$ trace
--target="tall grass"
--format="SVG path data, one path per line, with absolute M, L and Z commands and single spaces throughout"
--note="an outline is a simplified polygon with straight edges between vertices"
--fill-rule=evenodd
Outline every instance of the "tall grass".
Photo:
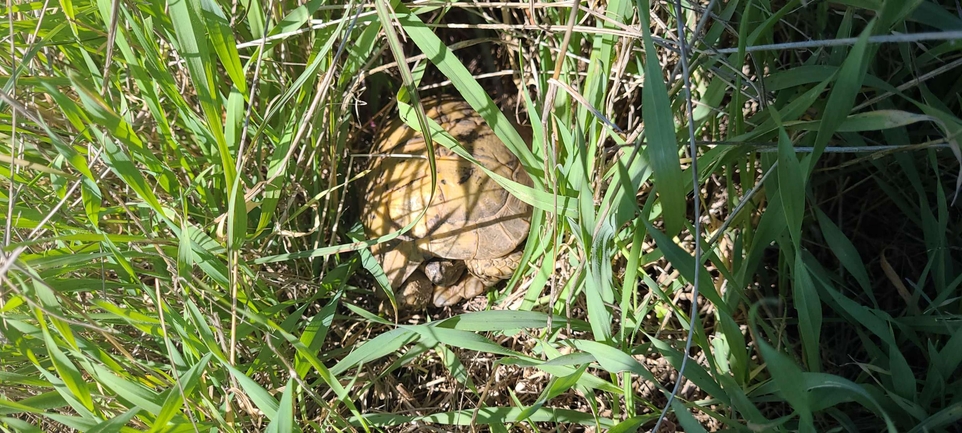
M 0 261 L 0 429 L 7 431 L 236 431 L 597 430 L 772 431 L 956 431 L 962 417 L 959 232 L 958 203 L 962 24 L 953 2 L 940 0 L 748 1 L 684 3 L 614 0 L 602 4 L 393 2 L 120 2 L 66 0 L 3 5 L 0 114 L 3 257 Z M 425 129 L 418 97 L 435 93 L 458 94 L 483 116 L 534 178 L 533 189 L 499 178 L 505 187 L 535 207 L 522 266 L 506 286 L 464 306 L 391 317 L 379 315 L 374 290 L 380 270 L 365 248 L 377 240 L 362 239 L 357 212 L 367 153 L 386 119 L 398 115 Z M 533 141 L 526 144 L 511 125 L 518 118 L 533 126 Z

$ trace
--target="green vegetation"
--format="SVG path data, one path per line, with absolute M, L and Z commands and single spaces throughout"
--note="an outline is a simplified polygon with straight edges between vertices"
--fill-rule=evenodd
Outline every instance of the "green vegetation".
M 956 431 L 962 417 L 962 261 L 958 190 L 962 120 L 962 19 L 950 0 L 733 0 L 676 6 L 647 0 L 571 3 L 324 3 L 193 0 L 122 2 L 61 0 L 0 5 L 5 49 L 0 54 L 0 231 L 0 431 L 165 431 L 412 431 L 421 428 L 504 431 L 651 430 L 668 404 L 664 431 Z M 536 207 L 523 267 L 507 285 L 461 308 L 420 312 L 397 323 L 378 312 L 373 290 L 377 268 L 359 240 L 357 203 L 366 154 L 384 120 L 396 115 L 395 95 L 417 108 L 416 94 L 456 93 L 476 108 L 519 156 L 534 179 L 534 189 L 505 185 Z M 683 386 L 668 405 L 689 333 L 693 340 Z M 533 125 L 534 141 L 528 148 L 509 125 L 517 116 Z M 678 22 L 686 26 L 687 68 L 680 61 Z M 700 292 L 697 315 L 690 316 L 694 281 Z M 689 157 L 689 126 L 693 127 L 698 159 Z M 686 105 L 686 78 L 691 84 L 692 113 Z

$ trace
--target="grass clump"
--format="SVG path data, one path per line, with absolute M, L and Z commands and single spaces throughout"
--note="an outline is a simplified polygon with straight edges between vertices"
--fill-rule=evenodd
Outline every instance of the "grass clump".
M 0 54 L 0 136 L 8 144 L 0 154 L 0 223 L 4 224 L 0 285 L 0 426 L 5 431 L 91 430 L 230 431 L 600 430 L 769 431 L 956 431 L 960 416 L 959 233 L 958 203 L 962 24 L 952 2 L 935 0 L 815 2 L 727 1 L 700 4 L 614 1 L 598 4 L 542 3 L 360 3 L 98 2 L 24 3 L 2 6 L 7 50 Z M 399 100 L 418 111 L 417 95 L 457 94 L 477 110 L 527 168 L 535 188 L 508 187 L 535 208 L 522 267 L 505 287 L 457 308 L 409 313 L 400 322 L 378 315 L 373 264 L 356 222 L 366 154 Z M 530 147 L 510 126 L 516 119 L 533 126 Z

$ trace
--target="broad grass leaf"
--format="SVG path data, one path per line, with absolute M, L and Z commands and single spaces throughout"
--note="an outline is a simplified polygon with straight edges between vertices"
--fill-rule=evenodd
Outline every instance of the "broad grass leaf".
M 261 234 L 270 224 L 274 222 L 276 217 L 275 211 L 282 195 L 281 191 L 286 183 L 285 177 L 279 174 L 278 169 L 287 167 L 283 164 L 276 160 L 283 159 L 284 160 L 291 141 L 284 140 L 280 146 L 272 153 L 268 171 L 268 178 L 270 181 L 265 184 L 260 203 L 260 214 L 254 236 Z
M 712 375 L 706 370 L 704 366 L 694 362 L 688 362 L 686 366 L 685 377 L 701 389 L 713 396 L 724 396 L 728 394 L 719 384 L 715 382 Z M 675 349 L 664 341 L 657 339 L 652 336 L 648 336 L 648 339 L 661 355 L 667 359 L 675 369 L 680 369 L 684 356 L 682 352 Z
M 585 353 L 566 355 L 561 355 L 553 348 L 542 345 L 544 352 L 551 358 L 546 362 L 527 357 L 511 357 L 503 358 L 500 362 L 505 365 L 510 365 L 525 368 L 533 367 L 543 371 L 555 377 L 569 376 L 577 370 L 569 366 L 593 362 L 595 359 L 593 355 Z M 581 375 L 577 385 L 593 390 L 597 390 L 617 395 L 623 395 L 624 391 L 616 385 L 592 375 Z
M 555 180 L 550 188 L 552 195 L 558 197 L 568 195 L 574 195 L 580 197 L 593 197 L 592 184 L 593 178 L 597 176 L 593 173 L 592 162 L 594 155 L 589 153 L 585 137 L 586 133 L 580 126 L 575 126 L 570 131 L 564 128 L 557 128 L 556 132 L 558 139 L 554 147 L 561 147 L 554 149 L 549 148 L 549 152 L 556 154 L 563 154 L 565 161 L 559 161 L 552 171 L 551 178 Z M 579 200 L 577 203 L 579 212 L 577 222 L 571 220 L 572 228 L 572 234 L 576 236 L 583 245 L 591 244 L 591 236 L 589 230 L 596 225 L 596 212 L 593 200 Z M 556 115 L 552 114 L 552 124 L 563 125 L 565 120 Z M 557 156 L 549 154 L 548 159 L 553 160 Z M 549 210 L 552 214 L 557 211 Z
M 208 364 L 213 355 L 209 353 L 201 358 L 189 369 L 181 374 L 176 385 L 169 388 L 165 393 L 164 399 L 160 411 L 156 413 L 156 417 L 154 421 L 154 426 L 165 426 L 178 414 L 184 409 L 183 403 L 187 397 L 192 395 L 194 391 L 200 383 L 200 380 L 207 369 Z
M 938 411 L 922 421 L 909 431 L 909 433 L 918 433 L 936 431 L 949 431 L 942 428 L 958 426 L 962 416 L 962 402 L 955 402 Z M 890 427 L 888 431 L 892 432 L 896 431 L 894 427 Z
M 913 21 L 920 23 L 924 23 L 927 25 L 942 31 L 956 31 L 962 28 L 962 18 L 957 15 L 950 12 L 943 7 L 936 3 L 926 2 L 922 2 L 918 7 L 913 10 L 909 18 Z
M 595 361 L 595 356 L 590 353 L 584 352 L 576 352 L 573 353 L 555 356 L 542 364 L 544 366 L 553 366 L 557 365 L 572 366 L 577 366 L 590 363 Z
M 37 414 L 68 406 L 67 402 L 57 391 L 47 391 L 38 395 L 27 397 L 17 401 L 16 402 L 0 398 L 0 415 L 10 415 L 22 413 L 33 413 Z M 14 385 L 30 386 L 49 389 L 51 384 L 41 380 L 37 380 L 29 376 L 24 376 L 24 380 L 11 380 L 11 378 L 0 375 L 0 380 L 7 384 Z
M 597 221 L 598 226 L 594 228 L 596 235 L 601 232 L 603 227 L 611 231 L 616 230 L 635 217 L 639 211 L 636 197 L 642 184 L 650 179 L 653 173 L 653 167 L 649 162 L 645 152 L 637 152 L 633 150 L 622 153 L 612 167 L 611 185 L 606 191 L 600 206 L 606 219 Z
M 240 141 L 243 136 L 245 131 L 250 131 L 248 115 L 245 105 L 245 101 L 247 96 L 238 89 L 232 86 L 229 91 L 224 107 L 225 127 L 224 135 L 231 155 L 237 155 L 241 150 L 241 145 Z M 245 180 L 243 172 L 237 175 L 242 182 Z M 244 181 L 245 190 L 247 185 Z M 241 159 L 243 163 L 243 157 L 241 154 Z M 247 181 L 252 182 L 252 178 Z
M 136 416 L 142 409 L 135 406 L 134 407 L 106 421 L 105 421 L 86 431 L 92 433 L 121 432 L 128 422 Z
M 153 193 L 153 189 L 146 181 L 141 172 L 126 153 L 109 138 L 105 137 L 103 141 L 103 151 L 100 156 L 106 166 L 125 182 L 137 195 L 157 213 L 159 217 L 164 218 L 165 214 L 163 208 L 155 194 Z
M 764 340 L 758 339 L 757 343 L 780 396 L 792 407 L 799 419 L 798 431 L 815 433 L 814 418 L 809 403 L 809 395 L 804 386 L 804 377 L 802 371 L 790 357 L 776 350 Z
M 36 317 L 41 324 L 40 328 L 42 332 L 49 360 L 66 389 L 62 390 L 58 389 L 62 394 L 68 390 L 74 402 L 84 405 L 82 409 L 70 404 L 82 415 L 87 411 L 94 411 L 92 396 L 88 389 L 88 385 L 80 371 L 67 356 L 50 333 L 45 323 L 45 315 L 39 310 L 35 310 Z M 35 285 L 43 285 L 38 281 Z M 39 364 L 37 368 L 43 368 Z M 71 398 L 66 400 L 70 402 Z
M 498 354 L 506 356 L 521 356 L 521 354 L 505 348 L 498 344 L 490 340 L 475 333 L 453 329 L 442 328 L 434 326 L 415 326 L 409 327 L 404 327 L 420 334 L 424 338 L 434 340 L 450 346 L 492 354 Z
M 117 114 L 111 106 L 98 95 L 93 92 L 78 78 L 71 75 L 72 86 L 79 96 L 85 110 L 91 120 L 105 128 L 111 136 L 125 145 L 130 154 L 130 158 L 147 166 L 149 172 L 154 173 L 160 186 L 168 193 L 175 192 L 179 185 L 175 180 L 175 176 L 145 144 L 128 122 Z M 110 141 L 105 136 L 102 141 Z
M 561 377 L 553 377 L 548 384 L 543 390 L 536 401 L 524 409 L 517 417 L 521 420 L 525 420 L 534 413 L 541 408 L 550 400 L 566 392 L 577 385 L 580 378 L 584 373 L 589 364 L 583 364 L 573 374 Z
M 65 116 L 75 128 L 85 134 L 85 138 L 93 139 L 87 130 L 87 124 L 92 123 L 80 107 L 73 99 L 69 98 L 57 89 L 52 82 L 45 80 L 39 83 L 47 95 L 53 98 Z M 73 145 L 66 143 L 52 130 L 46 124 L 42 124 L 38 127 L 43 128 L 51 143 L 60 155 L 75 169 L 88 179 L 95 178 L 88 166 L 88 161 Z
M 820 348 L 822 325 L 822 318 L 821 301 L 809 271 L 803 260 L 803 255 L 796 253 L 792 273 L 794 278 L 793 285 L 793 292 L 795 307 L 798 314 L 799 332 L 802 342 L 807 367 L 812 371 L 816 372 L 820 370 L 821 361 Z
M 829 81 L 839 72 L 839 66 L 829 65 L 799 65 L 790 69 L 773 72 L 765 78 L 765 84 L 766 90 L 774 92 L 811 84 Z M 872 88 L 894 93 L 900 93 L 897 89 L 886 81 L 875 76 L 867 73 L 864 82 L 865 86 Z M 858 116 L 864 113 L 858 113 L 848 117 Z
M 109 237 L 104 237 L 101 243 L 104 249 L 108 250 L 112 253 L 115 262 L 117 266 L 123 269 L 131 280 L 138 278 L 138 272 L 134 267 L 131 261 L 135 258 L 130 257 L 126 254 L 127 252 L 118 247 L 115 243 L 111 241 Z
M 655 378 L 650 371 L 630 355 L 616 348 L 595 341 L 576 339 L 569 339 L 564 342 L 569 344 L 573 347 L 591 354 L 595 357 L 595 361 L 605 370 L 611 373 L 629 372 L 639 376 L 655 384 L 659 383 Z
M 264 37 L 267 31 L 268 21 L 265 11 L 269 8 L 259 0 L 252 0 L 240 6 L 247 10 L 246 19 L 244 22 L 249 28 L 251 36 L 255 39 L 260 39 Z M 313 1 L 310 3 L 322 3 L 319 1 Z
M 698 420 L 696 420 L 687 407 L 678 399 L 673 399 L 671 405 L 673 411 L 672 412 L 677 418 L 680 425 L 686 433 L 707 433 L 707 431 Z
M 28 401 L 30 398 L 24 400 L 20 402 L 10 400 L 0 397 L 0 414 L 5 415 L 25 413 L 42 414 L 44 410 L 49 408 L 38 407 L 34 405 L 32 401 Z M 67 403 L 60 397 L 60 401 L 64 401 L 64 406 Z
M 215 65 L 211 56 L 207 33 L 209 29 L 204 24 L 201 2 L 206 0 L 178 0 L 170 3 L 169 11 L 176 39 L 176 48 L 181 58 L 185 61 L 193 89 L 196 93 L 206 122 L 206 129 L 214 140 L 221 164 L 226 181 L 231 181 L 236 178 L 235 163 L 227 144 L 222 121 L 222 104 L 217 88 Z
M 819 272 L 811 274 L 814 282 L 819 283 L 821 290 L 828 294 L 835 303 L 840 307 L 838 311 L 851 317 L 851 321 L 859 324 L 888 345 L 897 345 L 893 334 L 889 317 L 879 310 L 874 310 L 859 304 L 838 292 L 829 281 L 821 277 Z M 818 268 L 817 260 L 805 251 L 804 260 L 809 268 Z
M 616 385 L 590 374 L 585 375 L 581 375 L 578 380 L 578 386 L 586 390 L 596 390 L 614 395 L 624 395 L 624 391 Z M 558 377 L 567 376 L 572 374 L 576 369 L 568 367 L 539 366 L 536 368 Z
M 805 190 L 806 180 L 803 176 L 800 165 L 793 146 L 784 129 L 780 127 L 778 135 L 778 170 L 777 174 L 778 184 L 778 194 L 781 198 L 786 225 L 796 251 L 801 247 L 801 230 L 805 207 Z M 777 111 L 773 107 L 770 112 L 779 123 Z
M 161 411 L 163 400 L 162 396 L 150 389 L 140 384 L 128 380 L 120 376 L 124 372 L 115 372 L 103 367 L 96 363 L 87 361 L 89 362 L 83 362 L 88 372 L 98 383 L 114 392 L 117 397 L 130 403 L 134 406 L 139 407 L 143 409 L 150 414 L 157 414 Z
M 612 343 L 612 329 L 613 317 L 609 306 L 614 302 L 614 279 L 612 267 L 609 258 L 614 256 L 615 252 L 611 247 L 607 238 L 591 238 L 590 252 L 586 269 L 586 277 L 584 281 L 584 290 L 587 306 L 588 317 L 592 318 L 588 322 L 592 329 L 592 336 L 598 341 Z
M 730 314 L 720 314 L 718 319 L 723 335 L 715 337 L 716 339 L 712 341 L 713 348 L 717 344 L 724 344 L 727 346 L 729 355 L 728 359 L 724 360 L 729 366 L 732 376 L 737 379 L 738 383 L 745 385 L 749 382 L 751 365 L 749 361 L 750 357 L 750 349 L 746 341 L 739 323 Z M 716 366 L 722 362 L 716 355 Z
M 910 401 L 916 399 L 918 386 L 915 374 L 898 346 L 889 346 L 888 359 L 889 369 L 891 373 L 892 390 L 900 396 Z
M 779 124 L 798 119 L 816 103 L 822 95 L 823 92 L 830 82 L 830 79 L 826 79 L 799 95 L 793 98 L 790 102 L 783 106 L 778 108 L 778 115 L 781 119 L 777 123 L 770 111 L 776 107 L 770 107 L 749 118 L 750 123 L 757 123 L 760 124 L 750 131 L 728 139 L 734 142 L 749 142 L 760 139 L 778 129 Z
M 309 320 L 299 338 L 299 340 L 310 352 L 318 352 L 323 344 L 334 318 L 336 309 L 340 302 L 340 295 L 335 295 L 331 299 L 318 313 Z M 294 361 L 295 371 L 300 378 L 304 378 L 312 365 L 304 359 L 302 355 L 298 354 Z
M 786 228 L 781 195 L 775 195 L 771 199 L 766 210 L 761 216 L 754 228 L 750 245 L 745 253 L 745 258 L 742 262 L 742 266 L 735 273 L 738 284 L 748 285 L 752 281 L 754 273 L 760 264 L 764 255 L 774 241 L 780 237 Z
M 656 421 L 658 417 L 657 413 L 648 415 L 632 416 L 619 423 L 608 430 L 608 433 L 633 433 L 638 432 L 641 426 L 647 423 Z
M 770 422 L 761 412 L 759 408 L 755 406 L 755 402 L 748 397 L 746 389 L 735 382 L 731 376 L 720 374 L 715 376 L 722 387 L 726 391 L 724 395 L 731 407 L 738 411 L 748 422 L 757 425 L 764 425 Z
M 680 165 L 678 141 L 674 131 L 676 127 L 672 116 L 673 112 L 666 85 L 663 79 L 657 52 L 654 46 L 649 26 L 645 25 L 642 28 L 645 58 L 644 63 L 644 85 L 642 113 L 645 120 L 645 128 L 648 145 L 646 149 L 655 180 L 656 189 L 662 205 L 662 213 L 666 232 L 671 238 L 679 233 L 686 218 L 687 194 L 686 185 Z M 649 16 L 648 8 L 640 8 L 642 22 L 648 22 Z
M 99 253 L 89 253 L 86 247 L 78 250 L 60 249 L 46 251 L 45 254 L 23 254 L 18 258 L 25 263 L 42 278 L 59 276 L 65 272 L 77 269 L 83 267 L 84 263 L 91 263 L 91 261 L 111 256 L 109 252 Z M 55 302 L 49 305 L 55 305 Z
M 868 56 L 869 52 L 868 37 L 872 34 L 875 23 L 873 20 L 863 30 L 856 43 L 843 63 L 836 80 L 825 104 L 825 109 L 820 126 L 815 139 L 813 152 L 803 162 L 803 172 L 809 176 L 815 168 L 815 163 L 820 157 L 832 136 L 848 116 L 854 106 L 856 97 L 861 89 L 868 66 Z
M 204 22 L 204 27 L 210 43 L 220 62 L 223 69 L 230 78 L 235 88 L 242 94 L 248 93 L 245 73 L 236 46 L 232 26 L 218 4 L 211 0 L 199 0 L 201 12 Z
M 102 209 L 102 202 L 103 198 L 99 186 L 89 178 L 84 177 L 81 181 L 81 194 L 84 210 L 88 221 L 95 228 L 99 227 L 100 219 L 100 213 Z
M 695 276 L 695 261 L 693 257 L 676 244 L 664 233 L 658 230 L 648 221 L 644 221 L 649 233 L 664 256 L 688 281 L 692 281 Z M 704 296 L 718 308 L 728 310 L 728 304 L 723 301 L 711 283 L 711 279 L 707 272 L 700 272 L 700 294 Z
M 483 332 L 503 331 L 523 329 L 535 329 L 548 327 L 548 315 L 542 312 L 509 310 L 486 310 L 488 311 L 469 312 L 445 319 L 437 323 L 436 327 L 455 329 L 464 331 Z M 571 320 L 559 315 L 554 315 L 553 324 L 554 328 L 569 326 L 574 330 L 584 331 L 590 329 L 588 324 L 581 320 Z
M 878 14 L 877 23 L 878 33 L 888 33 L 892 26 L 903 21 L 909 15 L 925 1 L 923 0 L 913 0 L 893 1 L 889 0 L 882 3 L 882 7 Z
M 447 345 L 442 344 L 435 346 L 435 350 L 441 358 L 443 364 L 450 375 L 457 381 L 474 394 L 478 394 L 478 390 L 472 379 L 469 371 L 456 355 Z
M 34 299 L 39 302 L 42 310 L 35 310 L 35 315 L 39 318 L 45 315 L 42 313 L 47 313 L 46 317 L 63 339 L 63 348 L 67 350 L 78 350 L 78 343 L 70 324 L 62 319 L 64 312 L 64 308 L 58 295 L 54 290 L 54 288 L 44 281 L 40 275 L 37 275 L 33 269 L 27 269 L 27 271 L 33 278 L 32 287 L 32 293 L 28 290 L 27 295 L 32 294 Z M 47 329 L 44 325 L 43 330 Z
M 621 298 L 618 302 L 619 309 L 621 313 L 619 321 L 626 326 L 619 327 L 617 338 L 618 341 L 627 341 L 628 335 L 632 330 L 633 326 L 628 326 L 630 312 L 633 308 L 632 303 L 632 299 L 638 292 L 639 282 L 640 280 L 638 276 L 641 265 L 640 256 L 647 233 L 645 225 L 637 218 L 633 223 L 631 247 L 627 256 L 626 255 L 625 272 L 622 281 L 621 294 Z
M 359 346 L 330 369 L 330 373 L 335 376 L 339 376 L 349 369 L 357 366 L 380 358 L 396 352 L 400 347 L 413 341 L 417 335 L 417 333 L 405 328 L 398 328 L 383 333 L 372 339 L 365 342 Z
M 412 100 L 417 103 L 417 82 L 406 60 L 404 48 L 401 43 L 398 31 L 404 29 L 405 25 L 395 26 L 398 19 L 392 8 L 404 7 L 400 2 L 387 0 L 376 0 L 374 6 L 389 49 L 397 63 L 397 68 L 400 75 L 403 87 L 398 91 L 398 100 Z M 428 148 L 428 154 L 429 166 L 434 170 L 430 138 L 424 140 Z M 418 118 L 424 120 L 424 115 L 423 111 L 418 114 Z M 432 179 L 432 188 L 435 183 Z M 413 99 L 407 99 L 406 95 Z
M 179 274 L 190 273 L 194 266 L 198 267 L 209 277 L 221 287 L 230 287 L 227 266 L 217 255 L 224 251 L 223 247 L 206 233 L 195 226 L 185 222 L 178 235 L 179 247 L 178 258 L 185 261 L 179 263 Z
M 169 140 L 175 135 L 171 127 L 174 123 L 163 108 L 161 102 L 164 96 L 170 96 L 174 104 L 186 109 L 188 104 L 177 90 L 175 82 L 169 70 L 162 65 L 163 57 L 158 51 L 156 36 L 147 32 L 131 14 L 129 8 L 119 8 L 125 24 L 131 28 L 126 32 L 118 32 L 116 44 L 126 63 L 127 70 L 140 92 L 140 99 L 147 107 L 153 117 L 158 136 Z M 188 168 L 178 146 L 167 146 L 176 155 L 165 162 L 182 168 Z M 127 35 L 132 35 L 136 49 L 127 40 Z
M 482 87 L 448 47 L 412 12 L 404 4 L 397 2 L 395 18 L 410 38 L 424 54 L 452 83 L 467 103 L 473 107 L 492 128 L 505 145 L 516 155 L 528 169 L 541 166 L 540 162 L 536 161 L 529 148 L 504 114 L 498 109 Z M 536 187 L 540 185 L 540 176 L 532 176 Z
M 55 421 L 77 431 L 85 432 L 96 427 L 100 421 L 92 416 L 86 417 L 59 414 L 59 413 L 46 412 L 42 415 L 48 419 Z
M 193 255 L 192 241 L 189 235 L 191 227 L 187 220 L 180 220 L 180 236 L 177 237 L 178 245 L 177 251 L 176 276 L 184 280 L 189 280 L 192 276 L 194 262 Z M 227 280 L 225 274 L 223 279 Z
M 953 372 L 957 369 L 962 361 L 962 326 L 955 329 L 950 338 L 945 342 L 938 355 L 939 361 L 936 365 L 940 368 L 942 377 L 950 377 Z
M 907 126 L 915 123 L 927 121 L 938 121 L 938 119 L 927 115 L 898 110 L 877 110 L 868 112 L 854 114 L 846 117 L 842 123 L 838 125 L 836 132 L 854 132 L 877 131 Z M 817 130 L 821 128 L 822 119 L 817 121 L 795 122 L 787 122 L 786 127 L 804 130 Z
M 839 376 L 823 373 L 802 373 L 804 388 L 810 392 L 812 403 L 820 406 L 820 402 L 827 400 L 833 401 L 831 407 L 843 402 L 856 402 L 884 419 L 887 430 L 891 433 L 898 431 L 890 416 L 884 409 L 878 400 L 867 391 L 866 387 Z
M 873 304 L 877 304 L 867 271 L 864 263 L 860 255 L 855 246 L 835 224 L 820 208 L 816 207 L 814 210 L 820 227 L 823 233 L 823 237 L 833 253 L 838 259 L 840 263 L 853 277 Z
M 272 421 L 277 419 L 279 404 L 270 393 L 255 381 L 233 366 L 225 359 L 218 359 L 223 367 L 228 370 L 231 376 L 236 380 L 239 387 L 257 408 L 264 413 L 267 419 Z
M 577 222 L 569 220 L 573 233 L 582 249 L 586 251 L 585 276 L 582 286 L 585 296 L 592 334 L 595 340 L 612 343 L 612 314 L 609 306 L 615 302 L 614 287 L 614 278 L 610 258 L 615 254 L 610 243 L 615 235 L 611 220 L 620 215 L 611 215 L 622 208 L 622 203 L 614 203 L 603 201 L 600 208 L 600 212 L 597 216 L 594 204 L 590 199 L 579 200 L 580 210 Z M 581 198 L 592 197 L 591 169 L 588 165 L 593 155 L 588 155 L 585 150 L 586 146 L 583 135 L 577 128 L 571 134 L 564 130 L 559 131 L 568 150 L 570 173 L 578 175 L 570 176 L 579 180 L 571 186 L 581 189 L 577 192 Z M 630 198 L 629 208 L 632 215 L 637 211 L 634 190 L 629 187 L 618 199 Z M 619 189 L 625 185 L 619 185 L 611 189 Z M 562 119 L 555 119 L 559 124 Z
M 122 308 L 117 306 L 102 299 L 91 300 L 92 304 L 106 311 L 107 316 L 113 318 L 117 318 L 149 335 L 155 335 L 161 338 L 165 337 L 160 330 L 160 321 L 158 317 L 153 315 L 148 315 L 138 310 L 130 308 Z
M 366 22 L 357 36 L 355 36 L 351 43 L 351 49 L 347 51 L 344 65 L 340 79 L 345 81 L 352 80 L 359 72 L 365 68 L 368 61 L 374 54 L 375 49 L 380 49 L 380 22 L 372 19 Z M 363 22 L 363 18 L 359 17 L 359 23 Z
M 276 418 L 272 419 L 267 427 L 266 432 L 271 433 L 286 433 L 300 431 L 295 425 L 294 420 L 294 395 L 297 388 L 293 377 L 288 379 L 284 388 L 279 405 L 279 409 Z
M 247 220 L 248 211 L 245 198 L 245 183 L 239 177 L 230 182 L 231 188 L 229 194 L 229 198 L 227 214 L 227 246 L 229 250 L 238 251 L 242 248 L 246 238 Z
M 303 25 L 309 21 L 314 14 L 325 2 L 314 0 L 305 3 L 293 8 L 272 27 L 269 32 L 269 35 L 273 36 L 281 34 L 295 32 L 301 29 Z
M 20 433 L 45 433 L 40 428 L 21 419 L 8 417 L 0 417 L 0 425 L 3 425 L 13 431 Z
M 58 2 L 62 9 L 64 14 L 64 16 L 68 18 L 67 22 L 68 22 L 73 33 L 76 37 L 78 35 L 77 18 L 77 11 L 72 0 L 59 0 Z
M 915 102 L 915 105 L 934 119 L 936 124 L 942 129 L 951 150 L 959 163 L 962 164 L 962 148 L 960 148 L 959 137 L 962 136 L 962 120 L 946 111 L 935 106 L 938 99 L 928 91 L 922 91 L 928 104 L 924 104 L 920 102 Z M 953 199 L 953 205 L 958 195 L 960 190 L 962 190 L 962 167 L 960 167 L 956 180 L 956 189 Z M 928 227 L 927 224 L 922 227 Z
M 381 265 L 373 255 L 369 249 L 362 249 L 357 251 L 360 258 L 361 266 L 371 274 L 380 288 L 387 297 L 391 307 L 397 310 L 398 306 L 395 293 Z
M 185 305 L 188 315 L 184 321 L 184 325 L 188 327 L 180 331 L 197 336 L 202 343 L 204 352 L 198 353 L 212 353 L 219 359 L 224 360 L 228 359 L 221 349 L 217 339 L 214 335 L 213 331 L 215 328 L 210 324 L 200 308 L 190 299 L 186 299 Z

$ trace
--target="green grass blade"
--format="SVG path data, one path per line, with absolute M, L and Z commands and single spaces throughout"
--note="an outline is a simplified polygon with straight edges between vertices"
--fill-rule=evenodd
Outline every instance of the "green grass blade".
M 807 391 L 803 388 L 804 381 L 802 371 L 791 358 L 776 350 L 764 340 L 758 340 L 759 348 L 765 360 L 774 382 L 778 387 L 780 396 L 792 407 L 799 419 L 798 431 L 815 433 L 814 418 L 810 408 Z
M 844 268 L 849 272 L 863 290 L 868 299 L 872 300 L 873 304 L 877 305 L 875 298 L 874 293 L 871 289 L 869 276 L 861 257 L 855 246 L 824 212 L 820 209 L 816 208 L 815 210 L 818 221 L 823 233 L 823 237 Z
M 868 66 L 868 58 L 874 51 L 870 51 L 868 44 L 868 38 L 872 33 L 875 22 L 870 22 L 864 29 L 838 72 L 838 76 L 825 104 L 825 111 L 813 146 L 815 150 L 803 161 L 804 173 L 811 174 L 815 167 L 815 163 L 824 151 L 834 133 L 848 116 L 854 106 L 856 97 L 862 85 Z
M 58 344 L 50 334 L 46 326 L 42 326 L 44 342 L 45 341 L 48 358 L 66 389 L 61 391 L 61 395 L 68 397 L 64 393 L 69 391 L 71 397 L 65 399 L 76 409 L 82 414 L 88 411 L 94 411 L 94 406 L 91 394 L 88 389 L 88 385 L 81 374 L 79 370 L 60 348 Z M 74 402 L 83 406 L 79 409 Z
M 806 364 L 810 371 L 819 372 L 821 363 L 820 346 L 823 316 L 821 302 L 809 269 L 804 263 L 802 254 L 796 253 L 793 268 L 794 281 L 792 287 L 795 300 L 795 306 L 799 319 L 799 328 Z
M 233 85 L 242 95 L 247 93 L 246 77 L 237 50 L 232 29 L 228 20 L 218 4 L 212 0 L 200 0 L 200 8 L 209 41 L 224 70 L 230 78 Z
M 644 85 L 642 114 L 645 119 L 647 142 L 646 152 L 654 174 L 655 182 L 662 208 L 662 213 L 666 231 L 669 236 L 675 236 L 681 230 L 686 219 L 686 206 L 687 192 L 685 188 L 686 183 L 680 165 L 678 141 L 675 132 L 676 126 L 671 114 L 672 110 L 665 84 L 650 30 L 647 26 L 641 26 L 643 34 L 644 52 Z M 646 2 L 642 2 L 638 7 L 643 22 L 648 22 L 650 18 Z
M 230 374 L 237 382 L 239 387 L 257 408 L 262 411 L 269 420 L 274 420 L 278 419 L 279 403 L 271 394 L 258 383 L 224 360 L 220 360 L 221 365 L 228 370 Z
M 210 135 L 214 138 L 225 179 L 230 183 L 236 178 L 235 163 L 225 138 L 222 117 L 222 104 L 215 79 L 216 75 L 207 40 L 207 34 L 210 30 L 205 24 L 201 0 L 184 0 L 175 2 L 170 5 L 171 22 L 176 36 L 179 54 L 184 59 L 191 78 L 191 82 L 199 100 Z M 211 33 L 219 33 L 216 27 Z M 232 186 L 228 183 L 228 189 Z
M 267 427 L 266 431 L 269 433 L 285 433 L 299 431 L 295 429 L 294 418 L 294 406 L 293 401 L 296 388 L 294 378 L 289 378 L 284 388 L 279 405 L 279 410 L 276 418 L 272 419 L 271 423 Z
M 414 14 L 405 5 L 398 3 L 395 9 L 395 17 L 410 38 L 427 57 L 452 83 L 466 102 L 474 108 L 492 128 L 505 145 L 519 158 L 529 171 L 541 166 L 536 160 L 526 144 L 518 133 L 501 111 L 497 109 L 482 87 L 444 43 Z M 537 188 L 540 176 L 532 176 Z

